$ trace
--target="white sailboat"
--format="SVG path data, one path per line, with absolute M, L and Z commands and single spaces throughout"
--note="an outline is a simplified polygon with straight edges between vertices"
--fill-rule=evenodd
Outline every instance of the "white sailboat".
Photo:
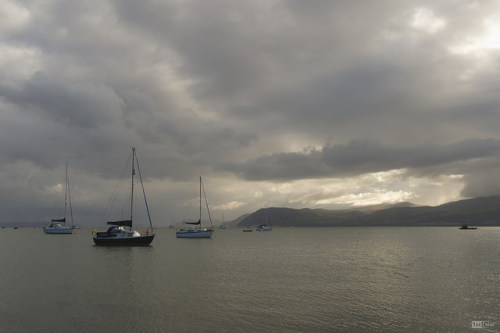
M 201 226 L 202 204 L 201 200 L 202 196 L 202 188 L 203 192 L 210 222 L 212 225 L 212 220 L 211 220 L 209 208 L 202 182 L 202 178 L 200 176 L 200 201 L 199 220 L 196 222 L 183 222 L 189 225 L 193 225 L 194 227 L 187 228 L 183 228 L 176 232 L 176 238 L 211 238 L 214 231 L 213 227 L 206 228 Z
M 94 230 L 93 235 L 94 244 L 101 246 L 148 246 L 152 241 L 154 237 L 153 229 L 150 217 L 141 175 L 138 161 L 135 152 L 135 146 L 132 150 L 132 165 L 130 207 L 130 219 L 117 221 L 108 221 L 107 224 L 112 226 L 105 232 L 98 232 Z M 142 186 L 145 204 L 151 229 L 151 234 L 149 231 L 143 235 L 132 229 L 133 213 L 134 185 L 135 165 L 137 165 Z
M 72 211 L 70 191 L 67 164 L 66 165 L 66 171 L 65 194 L 64 217 L 59 219 L 52 219 L 50 224 L 44 225 L 43 231 L 47 234 L 73 234 L 73 216 Z M 71 222 L 71 226 L 66 226 L 66 218 L 68 205 L 69 203 L 70 218 Z

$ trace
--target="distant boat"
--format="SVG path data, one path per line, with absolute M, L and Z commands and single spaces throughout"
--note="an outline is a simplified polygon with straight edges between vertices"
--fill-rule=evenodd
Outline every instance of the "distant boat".
M 260 225 L 256 227 L 256 231 L 271 231 L 272 229 L 273 228 L 267 225 L 267 224 L 260 224 Z M 267 208 L 265 211 L 265 219 L 266 223 L 268 222 Z
M 465 230 L 475 230 L 478 228 L 476 227 L 470 227 L 467 225 L 463 225 L 458 229 Z
M 199 201 L 200 203 L 199 216 L 199 220 L 196 222 L 183 222 L 186 224 L 195 226 L 196 227 L 183 228 L 176 232 L 176 238 L 211 238 L 214 231 L 213 227 L 207 228 L 201 226 L 202 200 L 201 202 L 202 196 L 202 188 L 205 199 L 205 202 L 207 207 L 208 215 L 211 223 L 212 223 L 208 206 L 205 193 L 202 182 L 202 178 L 200 176 L 200 197 Z
M 273 228 L 266 225 L 267 224 L 263 224 L 261 225 L 260 225 L 256 227 L 256 231 L 271 231 L 272 229 Z
M 249 226 L 245 228 L 244 227 L 243 232 L 251 232 L 254 230 Z
M 110 221 L 106 223 L 112 226 L 105 232 L 101 232 L 93 231 L 93 239 L 95 244 L 101 246 L 148 246 L 153 240 L 155 235 L 153 229 L 148 207 L 138 160 L 135 151 L 135 146 L 132 150 L 132 166 L 131 185 L 130 208 L 130 220 Z M 142 235 L 138 232 L 132 229 L 133 213 L 134 184 L 135 168 L 136 164 L 139 174 L 146 208 L 151 229 L 151 233 L 149 231 Z
M 227 229 L 227 226 L 224 221 L 225 221 L 223 211 L 222 213 L 222 219 L 223 223 L 219 226 L 219 229 L 223 229 L 221 230 Z
M 66 173 L 65 192 L 64 215 L 64 217 L 59 219 L 52 219 L 50 224 L 44 226 L 43 231 L 47 234 L 73 234 L 73 216 L 72 211 L 70 191 L 67 164 L 66 165 Z M 69 204 L 70 217 L 71 221 L 71 226 L 66 226 L 66 217 L 68 205 Z

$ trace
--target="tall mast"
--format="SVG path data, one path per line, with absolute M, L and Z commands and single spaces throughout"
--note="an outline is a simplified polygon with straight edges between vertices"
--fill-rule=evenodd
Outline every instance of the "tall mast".
M 132 225 L 133 215 L 133 202 L 134 188 L 134 184 L 135 166 L 135 147 L 133 147 L 132 150 L 133 155 L 132 156 L 132 168 L 131 187 L 131 194 L 130 213 L 130 219 Z
M 200 199 L 199 211 L 199 215 L 200 227 L 201 229 L 201 222 L 202 206 L 202 183 L 201 176 L 199 177 L 200 183 L 200 196 L 199 201 Z
M 67 163 L 66 161 L 65 178 L 66 181 L 65 186 L 65 198 L 64 215 L 64 222 L 65 224 L 67 208 L 68 188 L 68 172 Z
M 67 195 L 69 205 L 69 209 L 71 221 L 71 224 L 72 228 L 74 224 L 73 217 L 72 206 L 71 199 L 70 184 L 68 172 L 68 168 L 67 167 L 68 163 L 66 161 L 66 177 Z M 65 216 L 66 218 L 66 213 Z

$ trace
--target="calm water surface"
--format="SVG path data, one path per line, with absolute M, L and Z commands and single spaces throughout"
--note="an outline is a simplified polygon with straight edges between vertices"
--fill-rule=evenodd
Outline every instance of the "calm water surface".
M 103 248 L 92 245 L 91 230 L 79 229 L 76 235 L 44 235 L 41 229 L 0 229 L 0 332 L 307 332 L 470 332 L 472 320 L 485 320 L 496 325 L 479 332 L 500 331 L 500 228 L 483 228 L 473 231 L 434 227 L 430 228 L 276 228 L 270 232 L 243 233 L 240 229 L 216 230 L 214 239 L 175 239 L 175 230 L 159 229 L 152 246 L 145 248 Z

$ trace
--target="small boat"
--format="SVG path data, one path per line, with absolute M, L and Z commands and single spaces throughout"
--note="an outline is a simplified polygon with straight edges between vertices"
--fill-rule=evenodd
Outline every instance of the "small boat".
M 475 230 L 478 228 L 476 227 L 470 227 L 467 225 L 463 225 L 458 229 L 465 230 Z
M 210 228 L 201 227 L 197 228 L 184 228 L 176 232 L 176 237 L 179 238 L 211 238 L 213 231 L 214 230 Z
M 200 201 L 199 220 L 196 222 L 183 222 L 189 225 L 193 225 L 194 227 L 187 228 L 183 228 L 176 232 L 176 238 L 211 238 L 214 231 L 213 227 L 209 228 L 202 227 L 201 225 L 202 205 L 201 201 L 202 195 L 202 188 L 204 195 L 205 193 L 202 182 L 202 178 L 200 176 Z M 208 208 L 208 204 L 206 198 L 206 194 L 205 196 L 205 200 L 210 221 L 212 225 L 212 221 L 210 216 L 210 212 Z
M 256 227 L 256 231 L 271 231 L 272 229 L 273 228 L 266 225 L 267 224 L 263 224 L 261 225 L 260 225 Z
M 227 229 L 227 226 L 225 222 L 223 221 L 225 220 L 224 217 L 224 213 L 222 213 L 222 219 L 223 223 L 219 226 L 219 229 L 223 230 Z
M 132 150 L 132 165 L 130 207 L 130 219 L 127 220 L 111 221 L 106 222 L 110 226 L 106 232 L 101 232 L 93 231 L 93 239 L 95 244 L 99 246 L 148 246 L 153 240 L 155 235 L 153 229 L 148 207 L 138 160 L 135 151 L 135 146 Z M 136 164 L 138 170 L 144 197 L 145 205 L 151 229 L 151 233 L 147 230 L 145 234 L 142 234 L 132 229 L 133 213 L 134 184 L 135 168 Z
M 72 211 L 70 191 L 67 164 L 66 165 L 66 173 L 65 194 L 64 217 L 60 219 L 52 219 L 50 224 L 44 226 L 43 231 L 47 234 L 73 234 L 73 216 Z M 71 226 L 66 226 L 66 217 L 68 205 L 69 205 L 70 216 L 71 222 Z
M 70 226 L 66 226 L 64 225 L 65 219 L 55 220 L 53 219 L 49 225 L 44 226 L 43 231 L 47 234 L 72 234 L 74 229 Z
M 249 226 L 245 228 L 244 227 L 243 232 L 251 232 L 254 230 Z

